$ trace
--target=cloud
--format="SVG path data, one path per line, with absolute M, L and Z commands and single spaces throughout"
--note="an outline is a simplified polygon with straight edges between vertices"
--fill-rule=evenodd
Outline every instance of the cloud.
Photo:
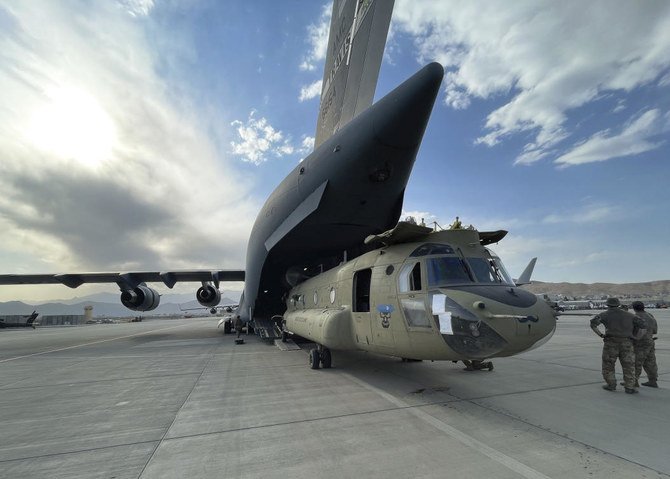
M 321 93 L 322 80 L 318 80 L 313 83 L 307 86 L 302 87 L 300 92 L 299 99 L 300 102 L 319 97 Z
M 304 56 L 303 60 L 299 67 L 302 71 L 315 71 L 317 68 L 317 63 L 324 61 L 327 53 L 329 31 L 332 8 L 332 1 L 323 6 L 323 9 L 317 24 L 310 24 L 307 28 L 309 49 L 308 53 Z
M 242 268 L 246 243 L 259 203 L 251 194 L 253 184 L 235 171 L 234 163 L 218 150 L 219 139 L 208 132 L 226 129 L 204 112 L 195 110 L 187 99 L 187 89 L 171 90 L 157 74 L 156 64 L 172 65 L 173 49 L 160 50 L 148 41 L 142 22 L 114 4 L 100 2 L 81 10 L 67 2 L 26 2 L 0 8 L 0 14 L 10 26 L 2 38 L 0 81 L 3 103 L 0 113 L 0 187 L 2 194 L 0 201 L 0 255 L 11 252 L 3 261 L 4 271 L 47 272 L 137 269 Z M 227 232 L 222 236 L 220 226 L 225 226 Z M 132 4 L 150 6 L 150 2 Z
M 252 109 L 245 124 L 238 120 L 232 122 L 231 125 L 236 128 L 240 141 L 231 141 L 232 153 L 240 158 L 244 161 L 258 165 L 266 161 L 271 157 L 277 158 L 296 153 L 296 148 L 292 146 L 289 139 L 285 138 L 283 133 L 270 125 L 267 119 L 263 117 L 255 119 L 256 111 Z
M 578 224 L 595 223 L 606 221 L 610 221 L 614 218 L 618 217 L 618 210 L 614 206 L 599 204 L 591 204 L 583 207 L 582 211 L 572 211 L 559 214 L 551 214 L 546 216 L 542 219 L 542 223 L 549 224 L 574 223 Z
M 314 149 L 315 139 L 314 137 L 304 135 L 302 140 L 300 152 L 304 154 L 310 152 Z
M 130 15 L 139 17 L 140 16 L 146 16 L 150 13 L 154 6 L 154 0 L 117 0 L 120 6 L 126 10 Z
M 577 145 L 571 150 L 557 158 L 554 162 L 562 167 L 602 161 L 610 159 L 634 155 L 658 148 L 663 142 L 654 142 L 649 139 L 659 134 L 664 126 L 659 120 L 661 116 L 659 110 L 654 109 L 647 111 L 633 120 L 618 134 L 611 134 L 610 130 L 600 131 L 584 142 Z
M 578 2 L 522 1 L 501 6 L 487 1 L 454 1 L 447 3 L 424 0 L 397 0 L 394 18 L 400 29 L 414 37 L 419 63 L 436 60 L 446 67 L 445 95 L 447 105 L 457 109 L 467 108 L 475 98 L 503 103 L 488 114 L 483 134 L 476 140 L 478 144 L 494 146 L 510 136 L 522 133 L 533 136 L 516 162 L 528 164 L 543 158 L 571 134 L 567 125 L 568 116 L 581 107 L 601 98 L 604 92 L 625 92 L 658 81 L 659 86 L 668 86 L 666 77 L 659 78 L 670 66 L 670 5 L 666 2 L 646 2 L 642 5 L 628 2 L 593 1 L 586 4 Z

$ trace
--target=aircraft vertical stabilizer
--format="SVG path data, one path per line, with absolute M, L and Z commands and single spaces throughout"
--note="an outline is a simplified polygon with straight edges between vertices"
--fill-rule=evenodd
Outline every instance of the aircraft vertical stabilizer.
M 394 0 L 334 0 L 322 89 L 315 143 L 315 148 L 352 119 L 372 104 L 394 3 Z

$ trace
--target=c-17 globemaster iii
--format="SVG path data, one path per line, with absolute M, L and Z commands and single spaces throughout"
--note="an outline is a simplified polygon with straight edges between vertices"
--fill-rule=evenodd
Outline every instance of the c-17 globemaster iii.
M 531 267 L 516 284 L 508 275 L 498 257 L 484 247 L 503 238 L 505 232 L 479 232 L 473 229 L 456 228 L 440 232 L 399 222 L 404 194 L 444 73 L 442 66 L 432 62 L 381 99 L 372 104 L 394 1 L 334 0 L 314 151 L 290 172 L 269 197 L 255 221 L 248 244 L 245 270 L 229 270 L 13 275 L 0 275 L 0 284 L 33 284 L 60 283 L 73 288 L 87 282 L 118 284 L 123 305 L 133 310 L 148 311 L 157 308 L 161 296 L 145 283 L 160 282 L 171 288 L 178 281 L 202 282 L 195 296 L 204 307 L 213 308 L 220 302 L 220 281 L 245 281 L 237 313 L 259 331 L 271 331 L 273 320 L 281 326 L 283 334 L 295 333 L 318 344 L 309 354 L 312 368 L 332 366 L 331 349 L 361 349 L 408 359 L 461 360 L 478 369 L 490 358 L 515 354 L 547 341 L 555 327 L 555 316 L 546 303 L 516 286 L 529 279 Z

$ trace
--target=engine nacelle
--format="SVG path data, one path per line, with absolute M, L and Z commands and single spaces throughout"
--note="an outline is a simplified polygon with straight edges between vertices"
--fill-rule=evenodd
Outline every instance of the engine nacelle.
M 219 304 L 221 298 L 221 294 L 219 290 L 211 283 L 207 283 L 202 286 L 197 290 L 196 297 L 197 301 L 204 307 L 213 307 Z
M 158 292 L 146 286 L 137 286 L 136 288 L 122 291 L 121 296 L 121 303 L 127 308 L 136 311 L 150 311 L 155 309 L 159 306 L 160 300 L 160 296 Z

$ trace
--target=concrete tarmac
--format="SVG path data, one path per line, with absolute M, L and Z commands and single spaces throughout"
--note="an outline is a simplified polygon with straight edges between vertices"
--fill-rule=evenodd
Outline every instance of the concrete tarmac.
M 661 374 L 659 390 L 642 387 L 638 395 L 603 391 L 600 364 L 602 341 L 589 330 L 587 317 L 562 316 L 554 337 L 541 348 L 515 357 L 494 359 L 495 371 L 465 372 L 461 364 L 446 362 L 408 362 L 364 353 L 334 353 L 332 370 L 309 370 L 305 350 L 284 351 L 253 336 L 245 336 L 246 344 L 234 345 L 234 336 L 223 336 L 214 319 L 157 320 L 135 323 L 0 331 L 0 477 L 5 478 L 304 478 L 406 478 L 641 478 L 670 477 L 670 352 L 670 311 L 652 310 L 659 321 L 657 356 Z

